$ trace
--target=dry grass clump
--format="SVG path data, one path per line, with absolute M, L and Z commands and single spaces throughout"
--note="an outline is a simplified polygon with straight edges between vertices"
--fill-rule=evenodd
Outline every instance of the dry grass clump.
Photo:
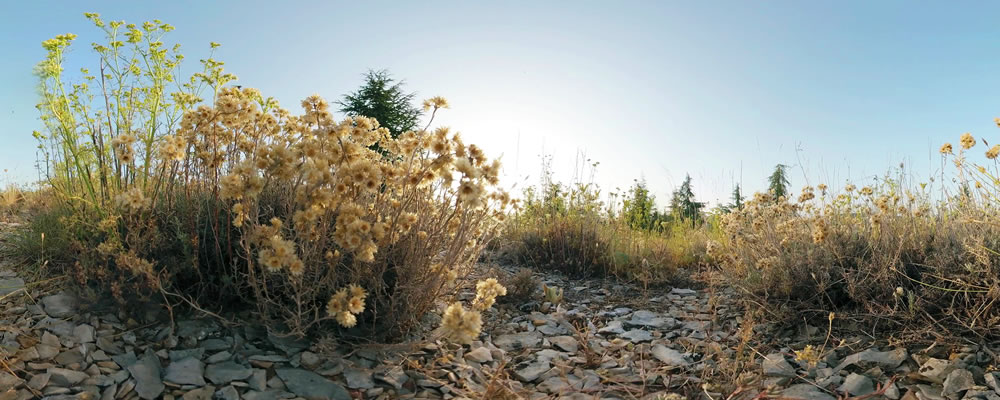
M 159 38 L 173 28 L 156 20 L 139 26 L 113 21 L 105 24 L 95 13 L 87 16 L 109 35 L 109 46 L 95 45 L 103 75 L 98 79 L 84 70 L 84 81 L 100 81 L 99 91 L 81 83 L 66 91 L 61 58 L 74 36 L 62 35 L 43 44 L 50 54 L 39 67 L 43 93 L 41 108 L 48 133 L 37 133 L 49 162 L 49 182 L 59 202 L 50 212 L 60 223 L 42 228 L 59 230 L 66 243 L 58 263 L 89 289 L 108 292 L 125 305 L 137 298 L 164 303 L 231 309 L 233 302 L 253 305 L 265 323 L 302 334 L 321 325 L 340 326 L 352 333 L 386 337 L 404 332 L 463 280 L 510 203 L 509 195 L 496 189 L 500 164 L 445 128 L 407 132 L 395 139 L 373 119 L 362 117 L 335 119 L 324 99 L 313 95 L 302 102 L 304 114 L 294 115 L 254 89 L 226 87 L 236 77 L 223 72 L 221 61 L 203 60 L 204 69 L 173 93 L 167 91 L 182 57 L 166 49 Z M 424 102 L 433 115 L 448 103 L 439 97 Z M 202 87 L 211 90 L 212 101 L 198 106 Z M 125 59 L 137 70 L 114 68 Z M 491 304 L 500 289 L 483 292 Z
M 929 324 L 955 334 L 970 331 L 994 335 L 1000 332 L 1000 310 L 995 306 L 1000 294 L 1000 225 L 996 205 L 988 191 L 973 189 L 967 175 L 960 173 L 958 194 L 933 191 L 925 184 L 909 185 L 904 178 L 886 178 L 860 188 L 848 183 L 840 194 L 832 194 L 825 185 L 804 188 L 795 201 L 759 194 L 742 209 L 722 217 L 725 240 L 710 243 L 706 253 L 718 261 L 727 280 L 758 301 L 762 300 L 825 316 L 828 310 L 845 311 L 860 318 L 869 318 L 881 329 L 925 329 Z

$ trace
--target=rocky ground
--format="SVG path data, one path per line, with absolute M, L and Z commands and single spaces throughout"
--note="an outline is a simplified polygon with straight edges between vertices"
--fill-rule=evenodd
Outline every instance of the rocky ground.
M 280 338 L 251 323 L 226 326 L 211 318 L 178 317 L 174 328 L 165 323 L 141 323 L 114 312 L 85 306 L 69 292 L 46 293 L 5 269 L 0 275 L 0 400 L 41 398 L 52 399 L 257 399 L 532 398 L 754 399 L 765 398 L 803 399 L 866 398 L 913 399 L 1000 399 L 1000 373 L 993 372 L 994 351 L 984 346 L 931 346 L 923 349 L 889 348 L 870 338 L 830 339 L 826 330 L 808 326 L 789 332 L 758 323 L 743 331 L 745 311 L 733 304 L 730 292 L 681 288 L 640 290 L 632 286 L 603 280 L 571 280 L 557 276 L 537 274 L 545 284 L 565 289 L 562 304 L 527 299 L 499 305 L 485 315 L 486 326 L 480 340 L 466 347 L 425 339 L 404 345 L 354 346 Z M 809 343 L 821 351 L 800 352 Z

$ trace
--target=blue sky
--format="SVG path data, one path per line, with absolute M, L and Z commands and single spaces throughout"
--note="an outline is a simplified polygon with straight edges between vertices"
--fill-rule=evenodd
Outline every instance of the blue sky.
M 206 53 L 209 40 L 223 44 L 215 56 L 247 86 L 256 87 L 298 112 L 298 101 L 314 92 L 332 99 L 358 87 L 365 70 L 387 68 L 423 98 L 441 94 L 453 104 L 439 119 L 505 162 L 506 184 L 537 182 L 540 152 L 552 153 L 558 178 L 570 180 L 578 151 L 600 163 L 595 180 L 606 189 L 629 186 L 634 178 L 644 177 L 662 205 L 687 172 L 693 176 L 696 195 L 713 203 L 727 198 L 733 184 L 741 182 L 748 192 L 762 189 L 770 169 L 777 163 L 793 164 L 793 185 L 864 183 L 904 161 L 917 178 L 939 173 L 938 146 L 966 131 L 1000 143 L 992 118 L 1000 116 L 1000 4 L 983 2 L 962 3 L 898 1 L 790 1 L 634 2 L 630 1 L 420 2 L 191 2 L 79 2 L 38 0 L 5 4 L 0 23 L 4 61 L 0 67 L 0 169 L 7 169 L 0 181 L 27 181 L 35 178 L 32 130 L 39 129 L 32 66 L 43 57 L 41 41 L 66 31 L 79 34 L 68 70 L 93 65 L 88 45 L 101 35 L 81 14 L 86 11 L 100 12 L 103 18 L 137 22 L 157 18 L 177 26 L 166 42 L 182 44 L 191 70 Z

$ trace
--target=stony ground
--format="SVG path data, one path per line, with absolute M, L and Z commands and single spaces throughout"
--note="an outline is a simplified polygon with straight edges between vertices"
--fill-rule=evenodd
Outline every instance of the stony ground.
M 559 305 L 532 298 L 499 305 L 487 313 L 483 336 L 469 347 L 428 340 L 393 346 L 346 346 L 324 341 L 316 343 L 274 336 L 252 322 L 227 327 L 212 318 L 178 317 L 174 328 L 165 323 L 141 323 L 114 312 L 86 306 L 69 292 L 46 293 L 5 269 L 0 272 L 0 400 L 41 398 L 54 399 L 252 399 L 469 398 L 476 399 L 609 398 L 677 399 L 682 398 L 747 399 L 773 398 L 796 399 L 872 398 L 909 399 L 1000 399 L 1000 373 L 994 372 L 995 351 L 985 345 L 889 347 L 864 336 L 830 340 L 826 328 L 781 329 L 744 320 L 745 311 L 730 301 L 731 293 L 704 289 L 664 288 L 641 290 L 633 286 L 602 280 L 570 280 L 559 276 L 538 275 L 545 284 L 565 289 L 565 297 Z M 795 355 L 809 343 L 821 350 L 812 357 Z M 741 327 L 750 324 L 753 335 L 741 334 Z

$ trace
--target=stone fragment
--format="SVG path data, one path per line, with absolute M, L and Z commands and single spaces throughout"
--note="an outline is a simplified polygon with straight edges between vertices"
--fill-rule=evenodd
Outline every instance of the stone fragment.
M 283 368 L 275 369 L 276 374 L 282 380 L 284 385 L 288 390 L 297 395 L 307 399 L 319 399 L 352 400 L 350 393 L 344 387 L 325 378 L 313 372 L 301 369 Z
M 521 369 L 515 370 L 514 374 L 521 382 L 533 382 L 550 369 L 550 365 L 548 361 L 539 360 L 531 363 Z
M 159 360 L 156 355 L 147 350 L 146 354 L 134 364 L 128 367 L 128 370 L 135 380 L 135 389 L 138 395 L 144 399 L 153 399 L 158 398 L 165 388 L 161 378 L 161 369 Z
M 842 385 L 837 389 L 841 392 L 856 396 L 860 396 L 867 395 L 875 391 L 874 383 L 871 379 L 863 375 L 852 373 L 846 377 Z
M 784 389 L 781 393 L 780 399 L 795 400 L 837 400 L 831 395 L 822 391 L 815 385 L 807 383 L 803 383 L 790 386 Z
M 689 364 L 680 352 L 660 344 L 652 346 L 651 352 L 653 356 L 661 362 L 669 366 L 681 367 Z
M 346 381 L 348 388 L 355 389 L 369 389 L 374 387 L 374 380 L 372 371 L 356 368 L 347 368 L 343 371 L 343 375 Z
M 765 357 L 762 364 L 763 372 L 765 376 L 784 377 L 796 377 L 795 369 L 792 366 L 785 358 L 783 354 L 779 353 L 772 353 Z
M 46 313 L 53 318 L 64 318 L 72 316 L 76 313 L 77 306 L 79 301 L 76 297 L 63 291 L 62 293 L 46 296 L 42 298 L 41 303 Z
M 628 331 L 627 331 L 619 336 L 630 341 L 634 343 L 639 343 L 646 342 L 652 340 L 652 334 L 648 331 L 640 329 L 633 329 Z
M 88 378 L 87 374 L 83 372 L 71 370 L 70 369 L 58 368 L 53 367 L 48 369 L 47 372 L 50 376 L 49 382 L 50 384 L 62 387 L 71 387 L 79 383 Z
M 611 320 L 606 325 L 598 330 L 598 334 L 621 334 L 625 332 L 622 321 L 618 320 Z
M 870 349 L 857 353 L 848 356 L 835 368 L 835 372 L 839 372 L 848 366 L 854 365 L 863 370 L 866 370 L 875 367 L 880 367 L 887 370 L 891 370 L 897 368 L 908 356 L 906 348 L 898 348 L 890 351 L 880 352 Z
M 485 347 L 479 347 L 464 354 L 464 358 L 467 360 L 479 363 L 492 362 L 493 358 L 489 349 Z
M 182 360 L 174 361 L 167 366 L 164 377 L 165 381 L 174 383 L 180 385 L 188 385 L 203 386 L 207 383 L 204 378 L 204 363 L 193 357 L 189 357 Z
M 242 380 L 250 377 L 253 372 L 251 368 L 233 361 L 227 361 L 222 363 L 210 364 L 205 368 L 205 378 L 217 385 L 224 385 L 236 380 Z
M 942 395 L 948 397 L 956 397 L 960 393 L 970 389 L 975 385 L 974 378 L 972 372 L 964 369 L 955 369 L 948 375 L 943 384 Z
M 93 326 L 86 324 L 75 326 L 74 331 L 74 338 L 77 343 L 91 343 L 95 341 L 95 329 Z
M 534 348 L 540 344 L 542 337 L 541 333 L 533 332 L 526 332 L 524 333 L 510 334 L 497 337 L 493 341 L 496 346 L 506 351 L 515 351 L 530 348 Z
M 13 277 L 15 278 L 8 278 L 0 279 L 0 297 L 6 296 L 16 291 L 21 290 L 25 288 L 25 281 L 21 278 Z

